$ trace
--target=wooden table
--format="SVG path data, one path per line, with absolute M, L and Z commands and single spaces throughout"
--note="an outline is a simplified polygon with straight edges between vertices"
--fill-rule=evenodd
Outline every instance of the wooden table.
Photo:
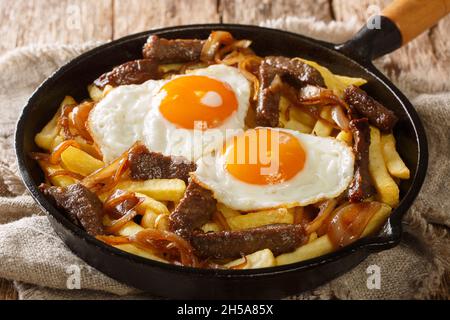
M 367 9 L 369 5 L 377 5 L 382 8 L 392 0 L 227 0 L 58 0 L 0 0 L 0 35 L 0 55 L 14 48 L 33 44 L 56 43 L 73 44 L 96 40 L 109 40 L 157 27 L 184 24 L 220 22 L 227 23 L 258 24 L 262 21 L 289 15 L 294 15 L 308 17 L 312 16 L 324 21 L 344 21 L 354 16 L 362 24 L 368 15 Z M 434 67 L 449 71 L 450 63 L 450 17 L 448 17 L 407 46 L 392 54 L 394 70 L 408 70 L 412 62 L 430 64 L 428 58 L 432 59 Z M 0 299 L 18 299 L 10 281 L 0 279 Z M 422 61 L 417 61 L 417 50 L 419 50 Z

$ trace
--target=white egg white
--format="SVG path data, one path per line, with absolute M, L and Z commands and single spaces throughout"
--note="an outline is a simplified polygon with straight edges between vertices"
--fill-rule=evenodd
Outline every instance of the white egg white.
M 226 153 L 217 152 L 206 155 L 197 161 L 197 169 L 192 178 L 206 188 L 212 191 L 216 199 L 232 209 L 244 211 L 249 211 L 281 207 L 303 206 L 315 203 L 321 200 L 337 197 L 346 189 L 352 180 L 354 168 L 354 155 L 351 148 L 344 143 L 329 137 L 325 138 L 301 133 L 297 131 L 285 129 L 271 129 L 288 132 L 299 140 L 305 151 L 306 157 L 303 169 L 292 178 L 281 183 L 269 185 L 262 185 L 250 184 L 239 180 L 230 174 L 226 169 Z
M 165 119 L 159 111 L 159 105 L 164 97 L 164 92 L 159 89 L 170 80 L 150 80 L 140 85 L 126 85 L 115 88 L 93 108 L 89 116 L 88 123 L 89 130 L 95 142 L 101 150 L 104 162 L 110 162 L 119 156 L 137 141 L 143 142 L 150 150 L 169 155 L 183 156 L 190 160 L 196 160 L 204 154 L 209 152 L 222 144 L 226 136 L 227 129 L 243 129 L 245 125 L 245 119 L 248 109 L 251 89 L 249 81 L 235 68 L 223 65 L 213 65 L 206 68 L 194 70 L 189 74 L 206 76 L 223 82 L 229 85 L 235 93 L 238 103 L 238 108 L 227 120 L 218 127 L 206 130 L 194 130 L 180 129 Z M 207 96 L 208 102 L 214 107 L 217 97 L 213 96 Z M 179 75 L 174 77 L 181 77 L 186 75 Z
M 103 155 L 104 162 L 110 162 L 117 158 L 137 141 L 143 139 L 143 135 L 144 119 L 151 109 L 152 103 L 156 94 L 165 81 L 158 81 L 150 80 L 140 85 L 126 85 L 115 88 L 104 98 L 98 103 L 90 113 L 88 120 L 89 130 L 93 138 Z

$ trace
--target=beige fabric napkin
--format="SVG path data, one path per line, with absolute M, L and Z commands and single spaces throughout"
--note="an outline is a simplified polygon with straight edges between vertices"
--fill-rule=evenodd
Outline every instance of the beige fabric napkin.
M 18 175 L 13 149 L 13 133 L 16 119 L 23 105 L 36 87 L 57 68 L 82 52 L 96 45 L 92 43 L 78 46 L 57 45 L 21 48 L 0 56 L 0 147 L 2 151 L 0 158 L 0 278 L 14 280 L 21 299 L 84 299 L 151 298 L 150 296 L 120 283 L 95 270 L 71 253 L 51 228 L 47 218 L 38 208 L 26 191 Z M 399 74 L 394 80 L 409 96 L 419 112 L 426 127 L 430 146 L 430 165 L 427 178 L 422 191 L 412 208 L 405 217 L 405 236 L 401 244 L 391 250 L 372 255 L 358 266 L 342 276 L 316 289 L 290 298 L 295 299 L 340 298 L 364 299 L 379 298 L 385 299 L 420 298 L 449 298 L 448 288 L 450 267 L 450 240 L 448 232 L 450 221 L 449 181 L 450 175 L 450 86 L 446 79 L 437 79 L 430 70 L 434 67 L 424 65 L 421 69 Z M 312 20 L 289 17 L 273 21 L 268 21 L 265 25 L 296 31 L 317 38 L 338 42 L 348 38 L 359 28 L 354 22 L 326 24 Z M 381 289 L 368 289 L 367 284 L 368 275 L 367 268 L 373 265 L 379 266 L 381 277 Z M 73 272 L 73 265 L 80 270 L 81 289 L 68 290 L 67 285 Z M 377 65 L 385 71 L 389 63 L 389 58 L 383 58 Z

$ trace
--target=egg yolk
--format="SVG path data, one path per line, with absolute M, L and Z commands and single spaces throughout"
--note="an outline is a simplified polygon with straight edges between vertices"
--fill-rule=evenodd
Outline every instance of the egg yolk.
M 220 126 L 233 112 L 237 110 L 238 104 L 236 95 L 228 84 L 205 76 L 184 76 L 176 78 L 166 83 L 161 90 L 166 93 L 160 105 L 160 112 L 165 119 L 179 127 L 187 129 L 206 129 Z
M 236 136 L 225 146 L 224 151 L 226 159 L 225 166 L 226 170 L 233 176 L 241 181 L 251 184 L 260 185 L 265 185 L 278 184 L 289 180 L 302 170 L 305 164 L 306 154 L 299 140 L 294 136 L 286 132 L 264 128 L 255 128 L 247 131 L 241 135 Z

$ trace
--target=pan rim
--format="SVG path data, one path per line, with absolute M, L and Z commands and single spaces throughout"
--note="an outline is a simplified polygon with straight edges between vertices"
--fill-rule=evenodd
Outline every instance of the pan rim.
M 130 262 L 181 274 L 233 278 L 274 276 L 281 273 L 287 273 L 314 268 L 320 265 L 339 260 L 357 251 L 364 251 L 368 254 L 372 251 L 379 251 L 391 248 L 400 242 L 402 232 L 401 219 L 416 198 L 424 182 L 428 161 L 428 146 L 424 128 L 420 119 L 413 106 L 400 90 L 393 85 L 382 73 L 375 68 L 371 62 L 357 61 L 339 51 L 334 44 L 310 38 L 302 35 L 287 31 L 250 25 L 236 24 L 194 24 L 154 29 L 126 36 L 91 49 L 71 60 L 51 74 L 44 82 L 40 84 L 27 101 L 18 119 L 14 136 L 14 142 L 16 157 L 20 174 L 26 187 L 42 210 L 77 238 L 107 253 L 130 261 Z M 33 106 L 33 102 L 42 91 L 56 83 L 58 77 L 82 62 L 91 55 L 136 39 L 147 36 L 152 33 L 177 32 L 175 31 L 222 29 L 220 28 L 252 30 L 256 32 L 265 31 L 298 37 L 314 46 L 320 46 L 324 49 L 330 50 L 357 64 L 371 74 L 389 90 L 403 106 L 415 131 L 418 147 L 418 169 L 412 180 L 411 186 L 402 199 L 398 207 L 393 210 L 386 224 L 395 229 L 390 237 L 370 236 L 361 239 L 350 245 L 338 250 L 312 259 L 285 265 L 258 269 L 240 270 L 205 269 L 173 265 L 151 260 L 125 252 L 104 243 L 89 235 L 85 231 L 71 223 L 68 219 L 47 200 L 39 190 L 26 166 L 23 152 L 25 121 Z M 71 248 L 74 253 L 79 254 Z

